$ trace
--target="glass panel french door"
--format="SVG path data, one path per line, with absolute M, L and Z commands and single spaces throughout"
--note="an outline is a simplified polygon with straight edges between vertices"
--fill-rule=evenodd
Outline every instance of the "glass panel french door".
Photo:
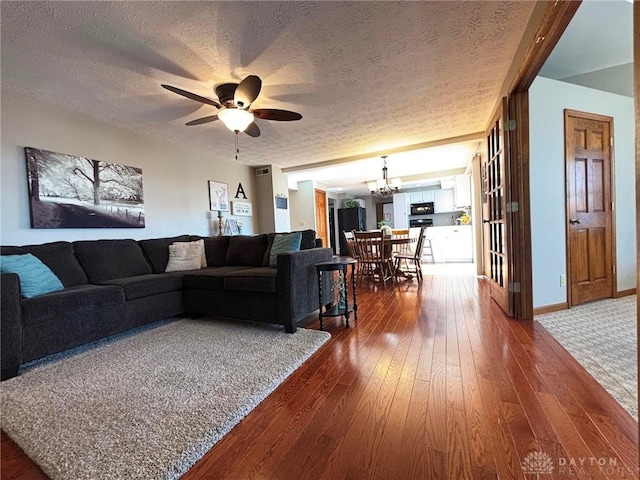
M 487 152 L 485 178 L 485 191 L 488 204 L 488 218 L 483 219 L 488 225 L 488 237 L 485 244 L 485 254 L 488 264 L 485 270 L 490 281 L 492 297 L 508 315 L 513 315 L 512 296 L 509 291 L 509 230 L 507 208 L 509 182 L 507 174 L 507 160 L 506 156 L 508 151 L 504 129 L 504 121 L 506 109 L 506 97 L 500 110 L 499 109 L 486 132 L 486 144 Z

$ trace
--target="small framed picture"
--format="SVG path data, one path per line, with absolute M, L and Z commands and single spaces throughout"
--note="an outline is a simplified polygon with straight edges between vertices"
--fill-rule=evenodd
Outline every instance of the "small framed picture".
M 275 203 L 276 209 L 288 209 L 288 201 L 287 197 L 281 196 L 276 196 L 275 199 Z
M 215 211 L 222 211 L 229 212 L 229 206 L 228 185 L 225 183 L 214 181 L 209 180 L 209 186 L 210 210 Z
M 249 202 L 236 201 L 232 201 L 231 205 L 232 207 L 232 215 L 241 216 L 252 216 L 252 204 Z
M 237 223 L 235 219 L 227 219 L 227 223 L 226 227 L 228 227 L 224 230 L 229 230 L 224 233 L 227 233 L 231 235 L 239 235 L 240 231 Z

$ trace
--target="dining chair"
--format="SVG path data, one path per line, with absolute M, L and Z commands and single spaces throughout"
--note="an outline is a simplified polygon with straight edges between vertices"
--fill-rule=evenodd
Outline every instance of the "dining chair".
M 394 269 L 396 278 L 401 274 L 410 278 L 414 273 L 420 282 L 422 280 L 421 259 L 422 261 L 423 250 L 425 239 L 425 233 L 427 226 L 422 226 L 417 233 L 417 237 L 415 234 L 411 237 L 416 239 L 414 243 L 408 243 L 412 245 L 411 252 L 398 254 L 394 256 Z
M 385 237 L 381 231 L 365 232 L 355 230 L 354 234 L 356 242 L 356 250 L 359 257 L 359 261 L 365 273 L 375 280 L 381 282 L 386 289 L 386 282 L 394 280 L 392 255 L 389 255 L 390 250 L 386 244 Z
M 405 254 L 410 252 L 410 248 L 409 243 L 394 243 L 392 249 L 394 255 L 402 253 Z M 395 239 L 409 239 L 410 235 L 410 229 L 404 228 L 406 229 L 392 229 L 392 237 Z
M 360 261 L 360 256 L 356 245 L 356 241 L 355 237 L 354 230 L 348 231 L 344 229 L 343 233 L 348 251 L 349 256 L 359 261 L 356 267 L 356 276 L 359 280 L 367 273 L 366 269 Z

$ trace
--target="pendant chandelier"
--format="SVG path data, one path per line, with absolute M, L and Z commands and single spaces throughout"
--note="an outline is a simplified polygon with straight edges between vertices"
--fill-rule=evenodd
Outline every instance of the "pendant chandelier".
M 374 195 L 380 198 L 389 198 L 393 196 L 393 194 L 397 192 L 401 186 L 401 182 L 399 178 L 389 180 L 388 175 L 388 171 L 386 162 L 387 156 L 385 155 L 381 157 L 383 159 L 382 178 L 376 181 L 367 182 L 368 187 L 372 195 Z

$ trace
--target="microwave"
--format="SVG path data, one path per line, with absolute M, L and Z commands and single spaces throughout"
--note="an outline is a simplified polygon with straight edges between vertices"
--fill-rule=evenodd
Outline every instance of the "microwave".
M 434 202 L 427 202 L 423 203 L 410 204 L 410 215 L 419 215 L 434 214 Z

